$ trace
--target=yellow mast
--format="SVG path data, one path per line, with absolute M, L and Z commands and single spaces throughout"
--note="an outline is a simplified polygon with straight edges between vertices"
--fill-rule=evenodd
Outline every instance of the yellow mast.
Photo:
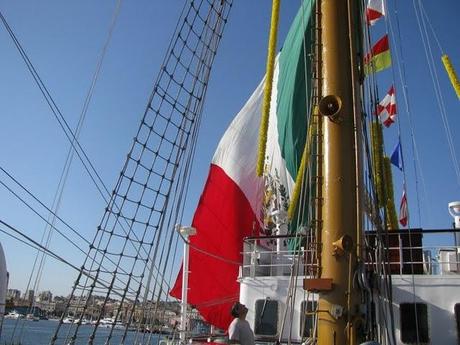
M 333 345 L 356 344 L 356 328 L 354 324 L 358 317 L 359 302 L 356 293 L 352 291 L 352 279 L 357 260 L 359 234 L 361 230 L 361 221 L 358 209 L 359 198 L 357 184 L 360 180 L 360 161 L 356 146 L 361 141 L 357 137 L 361 131 L 357 109 L 353 102 L 356 95 L 357 65 L 353 39 L 354 35 L 351 31 L 356 4 L 356 0 L 321 0 L 321 35 L 322 39 L 321 56 L 321 99 L 319 105 L 320 114 L 325 117 L 322 123 L 323 144 L 322 149 L 322 172 L 323 176 L 322 195 L 321 270 L 321 275 L 316 289 L 319 291 L 318 318 L 318 345 Z

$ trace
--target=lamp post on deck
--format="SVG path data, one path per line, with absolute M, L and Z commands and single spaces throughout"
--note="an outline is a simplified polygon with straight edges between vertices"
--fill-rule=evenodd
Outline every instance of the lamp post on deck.
M 449 202 L 448 207 L 450 215 L 454 218 L 454 228 L 458 231 L 460 231 L 460 201 Z M 456 263 L 457 271 L 459 270 L 460 252 L 459 243 L 460 245 L 460 234 L 459 232 L 455 232 L 454 237 L 454 244 L 456 248 Z
M 454 219 L 454 225 L 455 229 L 460 229 L 460 201 L 453 201 L 455 202 L 451 202 L 448 204 L 449 212 Z
M 177 223 L 176 229 L 184 240 L 183 265 L 182 268 L 182 285 L 181 308 L 181 327 L 180 338 L 182 343 L 184 343 L 186 339 L 187 323 L 187 298 L 188 282 L 188 278 L 189 270 L 188 272 L 189 260 L 189 237 L 196 234 L 196 228 L 189 226 L 182 226 Z

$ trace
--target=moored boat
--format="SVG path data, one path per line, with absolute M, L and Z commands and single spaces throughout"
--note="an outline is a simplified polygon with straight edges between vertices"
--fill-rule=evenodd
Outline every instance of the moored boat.
M 15 310 L 13 310 L 4 316 L 5 319 L 21 319 L 25 317 L 24 315 L 20 313 Z

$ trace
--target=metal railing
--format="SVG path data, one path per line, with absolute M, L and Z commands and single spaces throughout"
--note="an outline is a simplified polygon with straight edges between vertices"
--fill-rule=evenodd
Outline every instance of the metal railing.
M 460 247 L 457 243 L 460 234 L 460 230 L 426 230 L 416 229 L 409 231 L 400 231 L 388 232 L 381 236 L 377 236 L 375 232 L 366 233 L 365 254 L 367 270 L 374 270 L 377 264 L 386 266 L 392 274 L 447 275 L 460 275 Z M 308 276 L 317 271 L 320 265 L 315 261 L 317 245 L 303 247 L 298 236 L 287 235 L 283 236 L 249 237 L 244 240 L 243 263 L 240 277 L 275 276 L 290 276 L 294 269 L 299 275 Z M 384 243 L 385 253 L 383 260 L 378 259 L 377 250 L 379 241 Z M 437 241 L 441 243 L 451 242 L 445 245 L 432 244 Z M 454 238 L 452 244 L 452 233 Z

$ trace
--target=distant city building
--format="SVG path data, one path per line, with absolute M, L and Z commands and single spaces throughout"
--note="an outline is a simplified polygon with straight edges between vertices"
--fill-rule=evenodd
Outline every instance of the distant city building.
M 35 294 L 34 290 L 28 290 L 26 294 L 25 299 L 29 304 L 30 305 L 32 305 L 34 301 Z
M 8 289 L 7 292 L 7 299 L 12 299 L 13 301 L 17 301 L 19 300 L 21 295 L 21 291 L 16 289 Z
M 41 292 L 40 292 L 37 298 L 37 302 L 51 302 L 52 300 L 53 295 L 52 295 L 51 291 L 43 291 Z
M 67 298 L 63 296 L 60 296 L 56 295 L 53 297 L 53 301 L 56 302 L 67 301 Z
M 180 323 L 180 311 L 181 305 L 176 301 L 159 301 L 155 302 L 150 300 L 143 302 L 122 301 L 115 299 L 97 295 L 68 297 L 60 296 L 54 296 L 50 290 L 38 292 L 35 296 L 35 291 L 31 289 L 22 295 L 20 290 L 14 289 L 8 289 L 7 293 L 9 308 L 25 308 L 34 306 L 36 311 L 42 316 L 55 317 L 61 317 L 65 312 L 65 316 L 81 317 L 94 320 L 99 317 L 104 318 L 115 318 L 116 316 L 117 321 L 124 322 L 151 324 L 155 332 L 165 328 L 173 329 Z M 196 311 L 189 311 L 190 326 L 197 329 L 202 327 L 203 322 Z

